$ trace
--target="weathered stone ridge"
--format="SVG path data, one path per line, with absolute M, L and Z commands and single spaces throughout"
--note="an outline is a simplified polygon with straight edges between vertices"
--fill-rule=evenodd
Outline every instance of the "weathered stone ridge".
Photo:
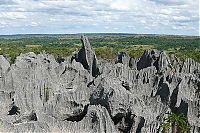
M 82 48 L 75 54 L 66 58 L 63 62 L 57 62 L 53 56 L 43 53 L 37 55 L 33 53 L 22 54 L 18 56 L 15 63 L 11 65 L 1 54 L 0 57 L 0 132 L 39 132 L 88 133 L 162 133 L 162 129 L 161 125 L 166 117 L 166 113 L 173 112 L 178 114 L 183 113 L 187 116 L 188 121 L 191 126 L 190 133 L 200 133 L 200 64 L 191 59 L 186 59 L 183 63 L 173 55 L 168 56 L 165 52 L 154 50 L 146 50 L 142 56 L 138 59 L 130 58 L 126 53 L 122 52 L 117 56 L 115 63 L 104 61 L 98 61 L 95 53 L 91 46 L 87 37 L 81 36 Z

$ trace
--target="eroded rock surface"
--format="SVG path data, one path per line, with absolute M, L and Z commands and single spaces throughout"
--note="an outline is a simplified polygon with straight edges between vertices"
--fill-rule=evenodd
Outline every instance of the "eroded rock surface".
M 33 53 L 22 54 L 18 56 L 15 63 L 11 65 L 2 55 L 0 58 L 0 132 L 50 132 L 83 133 L 162 133 L 161 125 L 168 112 L 183 113 L 186 115 L 191 126 L 191 133 L 200 133 L 200 64 L 189 58 L 184 62 L 180 62 L 180 60 L 174 56 L 168 56 L 165 52 L 161 52 L 156 50 L 146 50 L 140 59 L 136 59 L 130 58 L 126 53 L 120 52 L 115 63 L 107 62 L 109 61 L 99 62 L 98 61 L 94 51 L 91 46 L 87 37 L 81 36 L 82 46 L 80 51 L 58 63 L 53 56 L 44 53 L 37 55 Z

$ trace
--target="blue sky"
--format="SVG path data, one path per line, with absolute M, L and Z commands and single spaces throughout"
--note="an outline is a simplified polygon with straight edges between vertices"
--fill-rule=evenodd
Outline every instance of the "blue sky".
M 59 33 L 63 34 L 74 33 L 127 33 L 171 34 L 194 35 L 199 35 L 199 15 L 200 11 L 199 6 L 199 0 L 0 0 L 0 34 L 35 34 L 33 33 L 42 34 L 50 34 Z

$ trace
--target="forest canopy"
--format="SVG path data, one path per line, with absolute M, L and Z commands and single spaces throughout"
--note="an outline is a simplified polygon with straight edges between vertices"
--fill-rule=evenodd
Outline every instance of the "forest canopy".
M 200 40 L 199 36 L 183 36 L 161 35 L 145 35 L 123 34 L 88 34 L 89 39 L 91 44 L 94 48 L 98 57 L 101 58 L 106 58 L 111 59 L 115 58 L 117 53 L 121 51 L 127 52 L 131 57 L 136 58 L 140 56 L 145 49 L 152 49 L 165 50 L 166 52 L 175 54 L 183 59 L 186 58 L 192 58 L 200 63 Z M 71 54 L 72 52 L 81 47 L 80 35 L 76 34 L 74 35 L 22 35 L 4 36 L 0 36 L 0 54 L 11 58 L 11 61 L 14 62 L 15 58 L 21 53 L 34 52 L 37 54 L 44 51 L 47 53 L 53 54 L 56 58 L 65 57 Z

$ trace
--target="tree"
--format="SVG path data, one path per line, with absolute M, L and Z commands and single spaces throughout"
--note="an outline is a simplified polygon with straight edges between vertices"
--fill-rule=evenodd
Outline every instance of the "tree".
M 185 115 L 183 114 L 170 113 L 169 115 L 168 113 L 168 117 L 164 120 L 166 121 L 162 124 L 163 132 L 163 133 L 167 133 L 167 132 L 170 128 L 171 126 L 172 130 L 172 133 L 184 133 L 189 132 L 190 128 L 191 128 L 189 124 Z

